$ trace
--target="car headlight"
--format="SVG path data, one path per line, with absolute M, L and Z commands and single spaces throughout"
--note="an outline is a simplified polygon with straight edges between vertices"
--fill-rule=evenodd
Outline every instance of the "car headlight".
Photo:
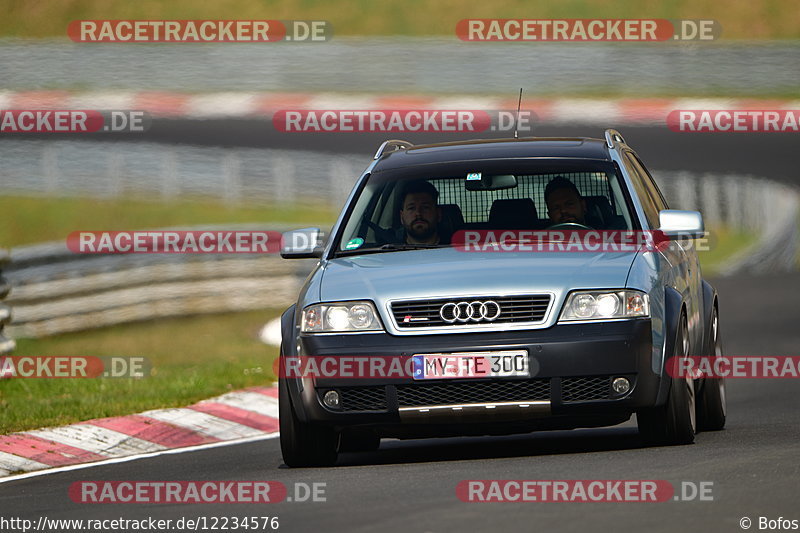
M 344 302 L 317 304 L 306 307 L 302 312 L 301 332 L 308 333 L 339 332 L 366 331 L 378 331 L 383 330 L 373 303 L 364 301 Z
M 618 290 L 616 291 L 578 291 L 570 293 L 562 311 L 559 321 L 603 320 L 608 319 L 623 318 L 650 317 L 649 297 L 646 293 L 635 290 Z

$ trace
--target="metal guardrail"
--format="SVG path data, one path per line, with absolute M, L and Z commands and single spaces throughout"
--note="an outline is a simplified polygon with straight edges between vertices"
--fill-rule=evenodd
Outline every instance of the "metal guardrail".
M 0 355 L 11 352 L 15 347 L 15 342 L 4 335 L 4 326 L 11 321 L 12 316 L 10 307 L 2 302 L 7 296 L 11 289 L 11 284 L 2 276 L 2 271 L 9 261 L 10 257 L 6 250 L 0 249 Z
M 31 141 L 9 140 L 0 145 L 0 158 L 4 165 L 0 172 L 0 188 L 5 194 L 71 196 L 161 198 L 166 201 L 190 198 L 219 198 L 229 205 L 259 204 L 329 206 L 338 212 L 367 161 L 362 154 L 330 154 L 301 150 L 165 145 L 150 143 L 114 143 L 83 141 Z M 708 225 L 722 224 L 734 230 L 757 232 L 774 221 L 774 204 L 790 190 L 789 198 L 797 198 L 794 189 L 752 176 L 664 171 L 653 171 L 654 176 L 673 206 L 701 211 Z
M 182 43 L 163 43 L 153 47 L 81 47 L 60 39 L 0 39 L 0 62 L 3 66 L 3 83 L 9 89 L 43 87 L 60 90 L 86 86 L 93 91 L 127 91 L 146 87 L 151 91 L 182 91 L 188 88 L 210 91 L 268 92 L 287 93 L 330 91 L 347 94 L 362 91 L 367 87 L 375 94 L 451 94 L 454 88 L 467 95 L 501 94 L 511 96 L 520 83 L 520 65 L 536 75 L 525 76 L 526 86 L 541 93 L 594 92 L 599 86 L 611 93 L 624 92 L 635 86 L 642 93 L 705 94 L 716 91 L 732 94 L 782 94 L 796 89 L 800 62 L 794 41 L 761 42 L 738 42 L 734 41 L 638 43 L 597 42 L 583 46 L 567 42 L 539 42 L 535 44 L 515 42 L 464 43 L 452 35 L 453 28 L 443 24 L 442 31 L 450 34 L 436 37 L 336 37 L 320 46 L 286 43 L 271 46 L 268 54 L 257 44 L 208 43 L 189 49 Z M 376 65 L 390 65 L 377 76 L 373 74 Z M 319 106 L 337 110 L 336 104 Z M 131 65 L 148 65 L 146 70 Z
M 115 143 L 88 141 L 6 139 L 0 146 L 0 190 L 9 195 L 115 198 L 122 197 L 160 198 L 169 201 L 197 198 L 216 198 L 230 205 L 326 205 L 337 211 L 341 208 L 355 181 L 368 162 L 368 157 L 355 154 L 330 154 L 313 151 L 234 147 L 209 147 L 138 142 L 121 142 Z
M 171 254 L 117 254 L 77 255 L 68 250 L 64 243 L 46 243 L 12 250 L 6 274 L 14 290 L 9 302 L 14 309 L 14 321 L 8 326 L 9 334 L 18 337 L 38 337 L 135 321 L 197 314 L 285 307 L 291 304 L 312 265 L 305 261 L 284 261 L 277 255 Z M 226 229 L 244 229 L 253 227 L 237 225 Z
M 760 274 L 771 272 L 791 271 L 797 268 L 798 241 L 800 234 L 798 227 L 800 212 L 800 195 L 797 188 L 776 182 L 746 175 L 697 175 L 686 172 L 656 173 L 660 185 L 670 204 L 682 209 L 702 211 L 707 228 L 715 226 L 758 236 L 756 242 L 734 255 L 718 273 L 724 276 L 745 273 Z
M 68 250 L 64 242 L 22 247 L 0 256 L 8 282 L 0 282 L 0 297 L 12 286 L 14 291 L 6 301 L 14 310 L 13 322 L 6 328 L 8 335 L 16 337 L 36 337 L 142 320 L 198 314 L 286 307 L 293 302 L 314 261 L 284 261 L 277 255 L 131 254 L 76 255 Z M 683 173 L 657 173 L 657 177 L 672 207 L 703 211 L 708 226 L 720 225 L 747 233 L 756 233 L 759 238 L 753 246 L 731 259 L 723 269 L 724 274 L 795 269 L 798 236 L 797 221 L 800 203 L 797 191 L 792 187 L 744 176 L 700 176 Z M 0 325 L 9 321 L 8 305 L 0 308 Z M 0 335 L 0 352 L 13 346 L 13 342 Z M 224 229 L 265 229 L 252 225 L 236 225 Z

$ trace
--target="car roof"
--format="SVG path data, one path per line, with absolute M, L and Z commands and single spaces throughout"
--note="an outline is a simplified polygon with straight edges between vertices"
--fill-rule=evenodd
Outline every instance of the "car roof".
M 611 160 L 607 145 L 604 140 L 592 138 L 536 138 L 484 139 L 409 146 L 387 153 L 381 157 L 374 170 L 385 170 L 415 165 L 490 159 L 540 158 L 567 159 L 587 159 L 607 161 Z

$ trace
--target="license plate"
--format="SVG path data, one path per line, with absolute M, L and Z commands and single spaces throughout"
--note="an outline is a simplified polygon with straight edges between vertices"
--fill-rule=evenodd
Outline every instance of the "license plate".
M 514 351 L 503 351 L 420 354 L 413 355 L 414 371 L 413 378 L 417 380 L 467 378 L 504 377 L 529 377 L 528 354 L 524 349 Z

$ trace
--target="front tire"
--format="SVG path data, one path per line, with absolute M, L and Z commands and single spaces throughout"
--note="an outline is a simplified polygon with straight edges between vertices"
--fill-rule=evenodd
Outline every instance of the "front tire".
M 336 462 L 337 456 L 338 434 L 331 428 L 305 423 L 298 419 L 292 406 L 288 386 L 285 379 L 279 377 L 279 419 L 281 451 L 285 464 L 290 467 L 312 467 L 331 466 Z
M 671 378 L 670 388 L 665 405 L 637 412 L 637 421 L 640 434 L 645 444 L 653 446 L 666 445 L 680 445 L 694 443 L 696 429 L 695 380 L 690 376 L 676 376 Z M 689 341 L 687 333 L 686 317 L 682 315 L 680 324 L 676 339 L 674 357 L 687 357 L 689 353 Z
M 699 430 L 714 431 L 723 429 L 726 422 L 726 387 L 724 378 L 704 378 L 702 390 L 698 397 L 697 416 Z M 715 305 L 710 325 L 709 346 L 710 356 L 721 357 L 722 353 L 719 331 L 719 325 L 718 310 Z

